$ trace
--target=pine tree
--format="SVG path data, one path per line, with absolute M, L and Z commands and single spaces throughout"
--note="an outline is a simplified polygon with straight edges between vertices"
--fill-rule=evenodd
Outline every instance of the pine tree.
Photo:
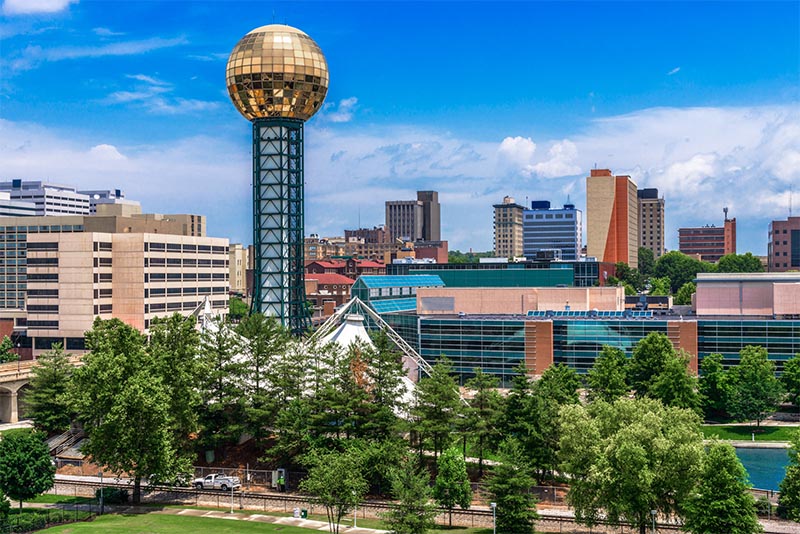
M 522 449 L 516 440 L 511 439 L 503 443 L 500 448 L 500 461 L 494 468 L 493 474 L 489 481 L 489 490 L 496 505 L 496 525 L 497 531 L 505 534 L 531 534 L 534 530 L 534 523 L 538 516 L 535 508 L 536 500 L 530 490 L 535 483 L 532 469 L 525 457 Z
M 626 394 L 629 390 L 627 383 L 627 359 L 623 351 L 617 348 L 606 345 L 602 349 L 593 366 L 588 373 L 588 383 L 590 390 L 589 396 L 590 400 L 600 399 L 608 402 L 612 402 Z
M 472 390 L 474 394 L 466 411 L 465 431 L 477 444 L 477 450 L 479 462 L 479 478 L 483 477 L 483 465 L 485 449 L 490 448 L 498 439 L 500 435 L 498 428 L 500 417 L 502 413 L 502 398 L 496 389 L 500 381 L 495 377 L 483 372 L 480 368 L 476 368 L 474 377 L 468 380 L 465 385 L 467 389 Z
M 33 376 L 30 383 L 31 388 L 26 397 L 27 417 L 33 419 L 36 428 L 48 434 L 66 431 L 70 425 L 72 412 L 70 408 L 67 393 L 72 373 L 73 367 L 59 345 L 54 345 L 53 350 L 40 355 L 37 359 L 37 364 L 32 369 Z
M 429 475 L 427 471 L 423 470 L 412 459 L 407 459 L 392 473 L 392 493 L 397 505 L 381 516 L 393 534 L 424 534 L 434 527 L 434 519 L 437 514 L 437 510 L 435 504 L 431 502 L 432 491 L 429 485 Z

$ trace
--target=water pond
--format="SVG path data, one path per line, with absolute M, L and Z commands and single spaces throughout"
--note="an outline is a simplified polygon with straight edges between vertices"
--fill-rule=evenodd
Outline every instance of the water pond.
M 783 480 L 789 462 L 788 449 L 740 448 L 736 448 L 736 453 L 748 473 L 751 483 L 754 488 L 778 491 L 780 482 Z

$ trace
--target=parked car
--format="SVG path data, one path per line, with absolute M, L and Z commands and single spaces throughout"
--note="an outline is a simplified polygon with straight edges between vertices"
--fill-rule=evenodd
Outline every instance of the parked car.
M 223 474 L 211 474 L 202 478 L 198 478 L 193 481 L 194 487 L 198 489 L 219 489 L 223 491 L 233 490 L 237 490 L 241 488 L 241 483 L 239 477 L 228 476 Z

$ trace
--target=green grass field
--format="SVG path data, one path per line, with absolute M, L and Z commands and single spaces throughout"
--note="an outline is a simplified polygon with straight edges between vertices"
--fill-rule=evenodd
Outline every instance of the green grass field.
M 74 523 L 46 529 L 40 532 L 69 534 L 92 533 L 127 534 L 182 534 L 189 532 L 196 534 L 204 533 L 229 534 L 237 534 L 281 532 L 283 534 L 308 534 L 314 530 L 273 524 L 198 517 L 162 515 L 158 514 L 135 514 L 133 515 L 105 515 L 90 522 Z
M 182 534 L 189 531 L 195 534 L 209 533 L 220 534 L 242 534 L 279 532 L 283 534 L 306 534 L 319 531 L 290 526 L 223 519 L 153 514 L 113 515 L 101 516 L 90 522 L 74 523 L 46 529 L 40 532 L 67 534 L 99 533 L 120 534 Z M 466 528 L 455 527 L 451 529 L 432 530 L 430 534 L 489 534 L 492 529 Z M 386 528 L 376 520 L 359 520 L 359 526 L 370 528 Z
M 723 440 L 750 441 L 753 432 L 757 441 L 788 441 L 793 433 L 797 431 L 799 427 L 773 426 L 763 426 L 757 429 L 755 426 L 707 425 L 703 425 L 702 430 L 706 438 L 710 438 L 715 435 Z

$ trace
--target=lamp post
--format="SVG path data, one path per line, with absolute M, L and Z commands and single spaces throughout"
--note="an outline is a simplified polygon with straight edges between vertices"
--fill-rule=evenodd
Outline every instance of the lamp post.
M 490 502 L 490 506 L 492 510 L 493 524 L 493 534 L 496 534 L 496 513 L 497 503 L 495 502 Z
M 651 508 L 650 512 L 652 519 L 652 534 L 655 534 L 656 530 L 656 518 L 657 510 Z
M 103 515 L 104 511 L 104 499 L 103 478 L 103 474 L 102 470 L 98 472 L 98 475 L 100 479 L 100 515 Z
M 353 527 L 356 528 L 357 526 L 357 506 L 358 502 L 357 495 L 355 491 L 353 491 L 354 501 L 355 502 L 354 507 L 354 512 Z
M 233 514 L 234 504 L 234 487 L 232 483 L 230 488 L 231 494 L 230 508 L 230 512 L 229 513 Z

